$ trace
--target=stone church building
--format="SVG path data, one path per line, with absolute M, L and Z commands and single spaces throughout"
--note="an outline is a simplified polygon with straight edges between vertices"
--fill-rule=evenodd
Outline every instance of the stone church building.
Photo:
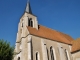
M 20 21 L 18 25 L 17 39 L 16 40 L 14 54 L 15 52 L 13 60 L 80 60 L 80 44 L 79 46 L 80 42 L 80 38 L 79 38 L 76 40 L 75 40 L 71 37 L 68 35 L 58 31 L 54 30 L 38 24 L 38 22 L 37 17 L 33 14 L 32 13 L 32 12 L 29 1 L 27 3 L 26 9 L 24 13 L 20 19 Z

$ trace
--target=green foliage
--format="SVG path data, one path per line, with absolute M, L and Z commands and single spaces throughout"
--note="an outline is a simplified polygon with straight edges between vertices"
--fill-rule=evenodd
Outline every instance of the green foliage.
M 9 45 L 11 44 L 6 41 L 0 39 L 0 60 L 12 60 L 13 57 L 13 53 L 14 47 L 12 47 Z

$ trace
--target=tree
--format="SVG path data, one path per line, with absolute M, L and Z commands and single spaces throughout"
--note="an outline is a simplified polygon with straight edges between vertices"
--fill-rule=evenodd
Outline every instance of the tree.
M 1 39 L 0 40 L 0 60 L 12 60 L 13 56 L 13 54 L 14 48 L 10 46 L 10 43 Z

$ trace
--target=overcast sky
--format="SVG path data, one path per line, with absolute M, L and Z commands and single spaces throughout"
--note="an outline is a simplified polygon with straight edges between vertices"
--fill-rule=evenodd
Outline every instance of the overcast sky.
M 38 23 L 49 28 L 62 32 L 69 35 L 73 38 L 75 39 L 80 37 L 80 0 L 30 0 L 32 10 L 33 14 L 37 16 L 38 19 Z M 0 0 L 0 39 L 2 39 L 6 40 L 12 44 L 10 45 L 14 45 L 16 40 L 16 36 L 18 27 L 18 24 L 20 20 L 19 20 L 23 13 L 24 13 L 27 1 L 28 0 Z

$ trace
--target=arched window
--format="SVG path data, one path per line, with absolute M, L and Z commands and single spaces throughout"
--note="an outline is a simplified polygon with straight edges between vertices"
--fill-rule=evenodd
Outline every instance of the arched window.
M 40 60 L 40 57 L 38 52 L 36 52 L 36 60 Z
M 30 26 L 30 19 L 28 17 L 28 26 Z
M 66 60 L 70 60 L 69 57 L 68 51 L 65 49 L 65 54 Z
M 33 21 L 31 19 L 31 27 L 33 27 Z
M 22 26 L 23 28 L 23 24 L 22 22 Z
M 18 57 L 18 60 L 20 60 L 20 57 Z
M 33 23 L 32 18 L 28 18 L 28 26 L 29 26 L 33 27 Z
M 23 28 L 23 19 L 22 21 L 22 25 L 21 25 Z
M 47 52 L 47 56 L 48 60 L 49 60 L 49 53 L 47 48 L 46 47 Z
M 52 45 L 50 48 L 51 60 L 54 60 L 54 55 Z
M 36 60 L 38 60 L 38 51 L 36 54 Z

